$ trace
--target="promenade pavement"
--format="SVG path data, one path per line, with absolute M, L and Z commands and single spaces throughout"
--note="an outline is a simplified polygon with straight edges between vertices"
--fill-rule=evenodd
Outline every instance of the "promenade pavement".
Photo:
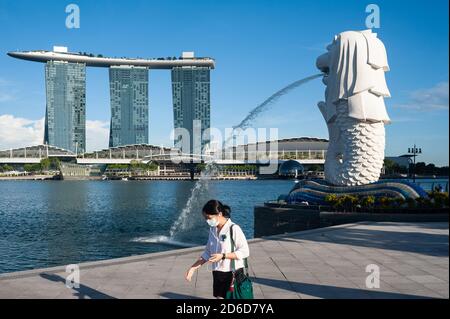
M 449 298 L 449 223 L 356 223 L 251 240 L 250 245 L 249 271 L 253 281 L 255 298 L 281 298 L 298 299 L 321 298 L 402 298 Z M 203 246 L 144 255 L 80 264 L 80 288 L 69 288 L 65 287 L 65 266 L 0 275 L 0 298 L 174 298 L 178 299 L 193 298 L 212 298 L 212 278 L 210 268 L 205 265 L 199 270 L 190 283 L 185 281 L 184 273 L 202 251 Z M 367 282 L 376 284 L 376 272 L 379 268 L 379 288 L 367 286 Z

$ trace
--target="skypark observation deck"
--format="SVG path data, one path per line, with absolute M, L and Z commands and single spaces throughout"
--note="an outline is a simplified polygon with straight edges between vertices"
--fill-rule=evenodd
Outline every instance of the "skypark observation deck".
M 207 67 L 213 69 L 215 68 L 215 63 L 214 59 L 206 57 L 182 57 L 173 59 L 165 58 L 144 59 L 140 58 L 126 58 L 104 57 L 101 55 L 86 54 L 82 53 L 62 52 L 39 50 L 36 51 L 20 51 L 6 53 L 10 56 L 19 59 L 45 63 L 49 61 L 61 61 L 75 63 L 82 63 L 87 66 L 94 67 L 129 66 L 134 66 L 145 67 L 151 69 L 172 69 L 176 67 Z

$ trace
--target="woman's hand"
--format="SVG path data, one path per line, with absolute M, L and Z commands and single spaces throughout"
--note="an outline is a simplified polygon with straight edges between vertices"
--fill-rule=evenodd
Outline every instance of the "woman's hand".
M 191 281 L 192 277 L 196 270 L 200 268 L 203 264 L 207 262 L 203 257 L 200 257 L 188 270 L 185 274 L 185 279 L 189 282 Z
M 212 254 L 210 260 L 209 258 L 209 262 L 211 262 L 212 263 L 221 261 L 222 259 L 223 254 Z
M 192 277 L 194 274 L 196 270 L 196 268 L 192 267 L 189 269 L 188 270 L 185 275 L 185 279 L 189 282 L 191 282 L 192 278 Z

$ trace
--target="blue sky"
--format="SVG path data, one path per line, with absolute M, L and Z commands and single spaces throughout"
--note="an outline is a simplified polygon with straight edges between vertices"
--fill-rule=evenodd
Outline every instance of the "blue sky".
M 0 0 L 0 149 L 42 143 L 42 120 L 45 110 L 44 64 L 11 59 L 5 53 L 16 50 L 52 49 L 53 45 L 65 45 L 73 52 L 84 51 L 109 56 L 150 57 L 179 56 L 182 51 L 195 51 L 197 56 L 209 56 L 216 59 L 216 67 L 211 76 L 212 126 L 222 129 L 235 125 L 254 107 L 277 90 L 294 81 L 316 73 L 315 60 L 324 50 L 335 34 L 347 30 L 365 30 L 366 5 L 376 3 L 381 9 L 381 28 L 376 30 L 387 49 L 391 72 L 387 73 L 387 81 L 393 97 L 387 101 L 388 112 L 394 122 L 387 127 L 386 156 L 402 155 L 414 142 L 422 147 L 424 153 L 419 160 L 448 166 L 449 151 L 448 92 L 448 29 L 448 0 L 412 1 L 296 1 L 278 0 L 176 1 L 172 0 L 156 1 L 80 1 L 20 1 Z M 255 127 L 279 127 L 279 137 L 311 136 L 328 138 L 326 126 L 316 105 L 323 97 L 324 87 L 320 80 L 315 80 L 285 96 L 255 122 Z M 88 149 L 106 147 L 110 112 L 107 68 L 89 68 L 87 72 L 87 87 Z M 173 126 L 170 72 L 166 70 L 150 71 L 150 143 L 170 145 L 169 134 Z M 67 29 L 65 7 L 71 3 L 77 4 L 81 11 L 81 29 Z

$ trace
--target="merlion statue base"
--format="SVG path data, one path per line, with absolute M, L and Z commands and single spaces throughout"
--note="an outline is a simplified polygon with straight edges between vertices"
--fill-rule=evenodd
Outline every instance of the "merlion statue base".
M 367 185 L 349 186 L 337 186 L 329 184 L 327 181 L 321 180 L 300 180 L 295 186 L 288 195 L 284 196 L 283 200 L 290 204 L 298 204 L 306 201 L 310 205 L 328 205 L 325 199 L 327 195 L 334 194 L 339 196 L 346 195 L 351 195 L 361 197 L 372 196 L 376 199 L 382 197 L 400 198 L 405 200 L 412 199 L 416 199 L 420 197 L 428 197 L 427 193 L 419 186 L 413 183 L 403 180 L 381 180 Z

